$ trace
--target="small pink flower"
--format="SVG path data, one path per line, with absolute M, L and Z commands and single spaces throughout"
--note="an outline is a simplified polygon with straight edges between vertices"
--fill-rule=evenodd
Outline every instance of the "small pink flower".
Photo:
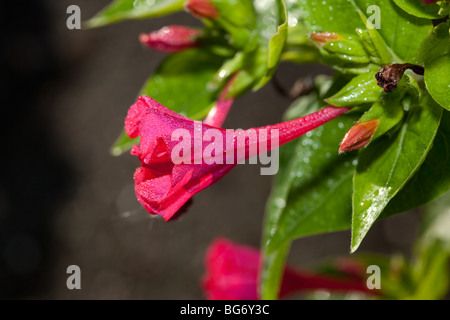
M 139 201 L 151 214 L 157 214 L 161 216 L 168 222 L 176 213 L 193 195 L 218 181 L 239 163 L 244 160 L 261 153 L 265 153 L 281 145 L 293 140 L 348 111 L 346 108 L 328 107 L 305 117 L 266 127 L 233 132 L 233 136 L 229 139 L 230 130 L 226 130 L 193 121 L 168 109 L 149 97 L 143 95 L 129 110 L 125 123 L 125 129 L 130 138 L 140 137 L 140 146 L 133 146 L 132 153 L 140 159 L 142 166 L 138 168 L 134 176 L 136 194 Z M 213 142 L 205 144 L 202 140 L 206 135 L 217 134 L 212 137 Z M 185 152 L 179 148 L 181 141 L 190 152 Z M 179 138 L 174 138 L 174 134 L 180 134 Z M 264 142 L 265 148 L 260 148 Z M 178 159 L 174 160 L 174 153 Z
M 447 1 L 445 0 L 421 0 L 423 3 L 428 4 L 434 4 L 439 1 Z
M 185 7 L 194 17 L 199 18 L 204 18 L 215 19 L 219 17 L 219 14 L 217 10 L 211 2 L 210 0 L 189 0 L 189 1 L 185 3 Z
M 159 51 L 170 52 L 178 52 L 187 49 L 191 48 L 196 47 L 200 44 L 199 38 L 202 34 L 202 30 L 187 27 L 183 26 L 173 25 L 171 26 L 167 26 L 157 31 L 147 34 L 141 34 L 139 38 L 140 42 L 144 45 Z
M 236 244 L 226 239 L 218 239 L 212 243 L 207 252 L 205 260 L 206 273 L 202 279 L 202 285 L 207 298 L 211 300 L 255 300 L 259 299 L 258 292 L 258 277 L 261 269 L 262 257 L 259 251 L 253 248 Z M 284 298 L 293 293 L 318 289 L 342 292 L 358 292 L 369 293 L 370 291 L 363 280 L 347 279 L 342 279 L 314 273 L 309 271 L 300 271 L 287 266 L 284 271 L 279 296 L 279 298 Z

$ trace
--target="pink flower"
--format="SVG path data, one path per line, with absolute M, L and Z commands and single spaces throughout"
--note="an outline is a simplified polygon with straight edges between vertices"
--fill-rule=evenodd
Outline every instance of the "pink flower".
M 258 277 L 262 261 L 262 256 L 259 251 L 253 248 L 237 244 L 225 239 L 218 239 L 212 243 L 207 252 L 205 259 L 206 273 L 202 279 L 202 285 L 207 298 L 211 300 L 255 300 L 259 299 L 258 292 Z M 348 279 L 344 280 L 326 275 L 317 274 L 309 271 L 299 271 L 287 266 L 284 271 L 283 277 L 279 294 L 279 298 L 284 298 L 293 293 L 311 290 L 326 290 L 342 292 L 356 292 L 371 293 L 363 280 Z
M 147 34 L 141 34 L 139 38 L 140 42 L 144 45 L 159 51 L 170 52 L 178 52 L 190 48 L 196 47 L 200 44 L 199 38 L 202 34 L 202 30 L 187 27 L 183 26 L 173 25 L 171 26 L 167 26 L 157 31 Z
M 439 1 L 443 1 L 441 0 L 421 0 L 423 3 L 428 4 L 434 4 Z M 447 0 L 442 0 L 445 1 Z
M 240 131 L 226 130 L 193 121 L 168 109 L 149 97 L 142 96 L 129 110 L 125 123 L 125 129 L 130 138 L 140 137 L 140 146 L 133 146 L 132 153 L 140 159 L 142 166 L 138 168 L 134 175 L 136 195 L 140 203 L 152 214 L 157 214 L 161 216 L 168 222 L 177 212 L 193 195 L 218 181 L 239 163 L 253 156 L 265 153 L 310 131 L 348 111 L 346 108 L 328 107 L 305 117 L 266 127 Z M 204 141 L 212 141 L 209 145 Z

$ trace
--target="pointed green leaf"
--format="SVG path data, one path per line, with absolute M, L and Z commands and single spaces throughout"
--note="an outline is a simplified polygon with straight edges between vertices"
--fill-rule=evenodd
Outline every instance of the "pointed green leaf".
M 405 61 L 410 60 L 412 56 L 416 53 L 421 41 L 426 35 L 432 24 L 430 20 L 418 18 L 410 15 L 399 8 L 395 4 L 392 0 L 380 0 L 375 3 L 371 0 L 300 0 L 301 7 L 303 11 L 302 17 L 304 17 L 306 25 L 310 32 L 321 32 L 326 31 L 344 34 L 356 34 L 356 29 L 368 29 L 357 12 L 360 11 L 366 19 L 370 19 L 372 15 L 368 10 L 371 6 L 376 4 L 380 9 L 380 29 L 373 31 L 380 35 L 388 50 L 396 56 Z
M 419 170 L 403 189 L 397 194 L 382 213 L 382 217 L 386 217 L 398 213 L 405 212 L 424 205 L 428 203 L 450 189 L 450 112 L 444 111 L 439 129 L 430 151 L 425 161 Z
M 266 8 L 267 5 L 262 5 L 263 2 L 255 0 L 255 7 L 259 15 L 258 16 L 262 39 L 269 37 L 268 46 L 267 69 L 264 76 L 256 85 L 253 89 L 257 90 L 263 87 L 272 77 L 279 63 L 286 44 L 288 33 L 287 6 L 284 0 L 276 0 L 273 9 Z M 273 11 L 278 12 L 277 17 L 270 16 L 267 14 Z M 275 26 L 268 25 L 267 21 L 271 21 L 275 22 Z
M 419 106 L 412 109 L 409 113 L 408 118 L 396 134 L 391 136 L 385 136 L 372 143 L 367 149 L 363 149 L 360 153 L 358 166 L 353 179 L 353 207 L 352 240 L 351 249 L 353 253 L 359 246 L 370 228 L 394 196 L 402 189 L 418 170 L 425 159 L 431 147 L 441 121 L 442 109 L 427 95 Z
M 400 124 L 404 116 L 404 112 L 402 103 L 402 99 L 405 94 L 403 90 L 398 90 L 393 93 L 385 96 L 378 101 L 376 101 L 368 111 L 364 113 L 359 122 L 366 122 L 372 120 L 378 119 L 379 120 L 377 128 L 371 139 L 373 141 L 384 135 L 392 130 Z
M 142 89 L 139 95 L 146 95 L 154 99 L 168 108 L 194 120 L 200 120 L 206 116 L 215 103 L 218 95 L 218 87 L 213 88 L 208 85 L 217 71 L 223 64 L 223 57 L 219 57 L 205 51 L 198 49 L 193 49 L 170 55 L 165 59 L 146 83 Z M 140 139 L 130 139 L 123 131 L 110 151 L 114 155 L 120 155 L 130 150 L 133 145 L 138 143 Z
M 223 57 L 219 57 L 199 49 L 193 49 L 170 55 L 164 60 L 144 86 L 140 95 L 146 95 L 154 99 L 168 108 L 194 120 L 199 120 L 206 116 L 209 111 L 215 103 L 218 95 L 217 88 L 212 89 L 207 85 L 213 78 L 218 69 L 223 65 Z
M 450 110 L 450 55 L 445 55 L 447 56 L 442 56 L 426 64 L 425 83 L 426 81 L 427 88 L 431 96 L 443 107 L 448 110 Z
M 271 196 L 267 204 L 263 239 L 264 257 L 264 266 L 261 278 L 260 292 L 263 299 L 277 299 L 286 257 L 292 240 L 307 235 L 349 228 L 351 223 L 351 181 L 356 162 L 355 155 L 339 156 L 337 151 L 339 143 L 345 133 L 352 125 L 359 115 L 345 115 L 306 135 L 307 136 L 280 147 L 280 170 L 276 177 Z M 317 94 L 314 93 L 297 101 L 287 112 L 285 118 L 290 119 L 311 113 L 317 110 L 320 104 Z M 326 82 L 322 88 L 328 87 Z
M 278 299 L 279 293 L 280 288 L 286 260 L 289 250 L 290 246 L 290 242 L 288 242 L 282 245 L 281 245 L 275 250 L 269 253 L 265 250 L 264 256 L 264 261 L 263 268 L 260 279 L 260 285 L 259 294 L 262 300 L 274 300 Z
M 394 0 L 395 3 L 402 9 L 408 13 L 419 18 L 434 19 L 440 18 L 439 14 L 440 6 L 436 4 L 426 4 L 419 0 Z
M 345 134 L 359 117 L 359 113 L 349 113 L 334 120 L 307 134 L 303 137 L 287 145 L 280 148 L 280 170 L 276 178 L 273 190 L 267 206 L 265 244 L 268 253 L 296 238 L 308 235 L 345 229 L 350 227 L 351 206 L 351 188 L 353 172 L 356 164 L 355 159 L 355 152 L 344 155 L 338 155 L 339 145 Z M 301 109 L 311 113 L 319 104 L 316 98 L 310 96 L 300 100 Z M 295 109 L 299 108 L 294 105 Z
M 440 105 L 450 111 L 450 33 L 450 22 L 446 23 L 442 23 L 432 30 L 422 43 L 415 57 L 415 63 L 422 64 L 425 66 L 425 81 L 429 93 Z
M 157 17 L 170 14 L 179 11 L 183 10 L 183 4 L 186 0 L 154 0 L 150 1 L 146 0 L 116 0 L 88 21 L 86 22 L 86 26 L 90 28 L 99 27 L 129 19 L 143 19 Z
M 328 103 L 334 106 L 342 107 L 353 106 L 364 104 L 374 103 L 380 99 L 383 93 L 383 89 L 378 86 L 376 81 L 375 74 L 379 71 L 373 70 L 373 71 L 359 75 L 355 77 L 343 88 L 339 92 L 325 100 Z

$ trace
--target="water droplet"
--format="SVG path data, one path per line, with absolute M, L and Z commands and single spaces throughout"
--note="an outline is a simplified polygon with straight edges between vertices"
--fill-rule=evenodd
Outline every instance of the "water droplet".
M 279 198 L 275 200 L 275 205 L 279 208 L 284 208 L 286 205 L 286 201 L 284 199 L 280 198 Z

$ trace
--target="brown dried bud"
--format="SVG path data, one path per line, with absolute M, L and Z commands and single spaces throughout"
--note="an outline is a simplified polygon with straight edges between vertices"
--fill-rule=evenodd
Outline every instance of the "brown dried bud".
M 387 94 L 393 91 L 397 88 L 398 84 L 403 76 L 404 72 L 408 69 L 413 70 L 416 74 L 423 75 L 424 73 L 424 68 L 420 66 L 407 63 L 403 64 L 395 64 L 383 66 L 382 70 L 375 75 L 377 82 L 378 86 L 382 87 Z

